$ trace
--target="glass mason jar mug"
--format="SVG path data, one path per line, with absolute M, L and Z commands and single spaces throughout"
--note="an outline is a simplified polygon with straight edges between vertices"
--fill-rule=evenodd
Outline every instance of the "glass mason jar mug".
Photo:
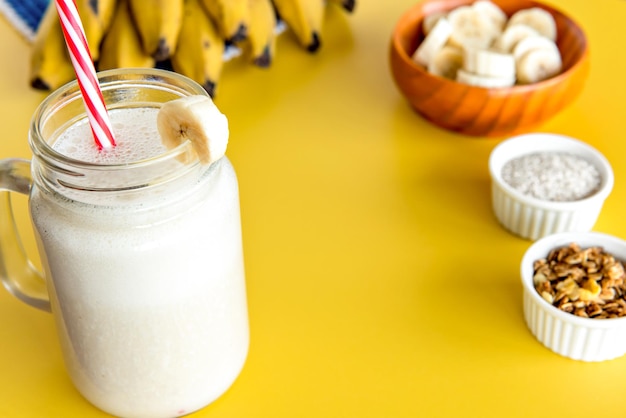
M 79 89 L 74 81 L 51 94 L 35 112 L 28 137 L 33 154 L 32 161 L 13 159 L 0 161 L 0 273 L 4 286 L 22 301 L 53 314 L 67 370 L 78 391 L 95 406 L 117 416 L 148 417 L 171 417 L 183 415 L 206 406 L 227 390 L 239 374 L 247 356 L 249 337 L 237 178 L 226 156 L 208 166 L 200 164 L 188 143 L 158 155 L 131 162 L 85 162 L 62 154 L 52 147 L 56 140 L 75 125 L 86 120 Z M 187 95 L 206 94 L 200 85 L 171 71 L 122 69 L 99 73 L 103 96 L 112 115 L 139 109 L 158 109 L 162 103 Z M 44 274 L 36 272 L 24 254 L 12 218 L 10 192 L 29 194 L 29 207 Z M 145 122 L 131 115 L 133 129 Z M 89 136 L 80 139 L 93 142 Z

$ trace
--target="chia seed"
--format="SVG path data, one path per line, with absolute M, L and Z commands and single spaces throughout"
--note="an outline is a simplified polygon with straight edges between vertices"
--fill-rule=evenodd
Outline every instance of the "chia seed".
M 583 199 L 595 193 L 600 187 L 601 177 L 596 167 L 583 158 L 569 153 L 547 152 L 538 152 L 529 154 L 510 160 L 503 166 L 502 175 L 504 181 L 518 191 L 528 196 L 547 201 L 574 201 Z

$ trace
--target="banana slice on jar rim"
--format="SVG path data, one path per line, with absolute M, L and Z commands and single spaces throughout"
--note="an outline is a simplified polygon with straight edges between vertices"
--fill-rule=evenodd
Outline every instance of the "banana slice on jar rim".
M 157 115 L 157 126 L 162 142 L 168 149 L 172 149 L 189 140 L 202 165 L 203 164 L 210 164 L 224 156 L 227 147 L 229 135 L 228 121 L 225 115 L 221 113 L 210 97 L 201 95 L 193 95 L 170 101 L 163 104 Z

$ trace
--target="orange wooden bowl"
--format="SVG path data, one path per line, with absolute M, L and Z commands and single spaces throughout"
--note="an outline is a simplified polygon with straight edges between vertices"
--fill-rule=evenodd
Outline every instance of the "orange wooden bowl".
M 475 0 L 431 0 L 415 5 L 402 16 L 394 29 L 390 50 L 390 62 L 391 72 L 397 86 L 416 111 L 425 118 L 440 127 L 466 135 L 477 136 L 498 137 L 523 132 L 547 120 L 573 101 L 581 91 L 589 71 L 589 57 L 587 41 L 583 31 L 573 20 L 554 8 L 531 0 L 492 0 L 510 17 L 515 11 L 532 7 L 540 7 L 550 12 L 555 19 L 557 28 L 557 45 L 562 55 L 563 69 L 561 74 L 538 83 L 501 88 L 486 88 L 470 86 L 428 73 L 425 68 L 414 62 L 411 57 L 424 36 L 421 24 L 424 16 L 434 12 L 451 10 L 459 6 L 471 4 Z

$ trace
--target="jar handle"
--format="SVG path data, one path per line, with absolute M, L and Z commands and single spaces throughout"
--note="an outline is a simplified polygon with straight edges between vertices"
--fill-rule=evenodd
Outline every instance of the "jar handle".
M 50 312 L 50 303 L 45 280 L 41 274 L 35 268 L 27 256 L 16 227 L 11 203 L 10 192 L 15 192 L 28 195 L 32 182 L 30 171 L 30 161 L 21 159 L 6 159 L 0 161 L 0 279 L 7 290 L 20 300 L 36 308 Z

